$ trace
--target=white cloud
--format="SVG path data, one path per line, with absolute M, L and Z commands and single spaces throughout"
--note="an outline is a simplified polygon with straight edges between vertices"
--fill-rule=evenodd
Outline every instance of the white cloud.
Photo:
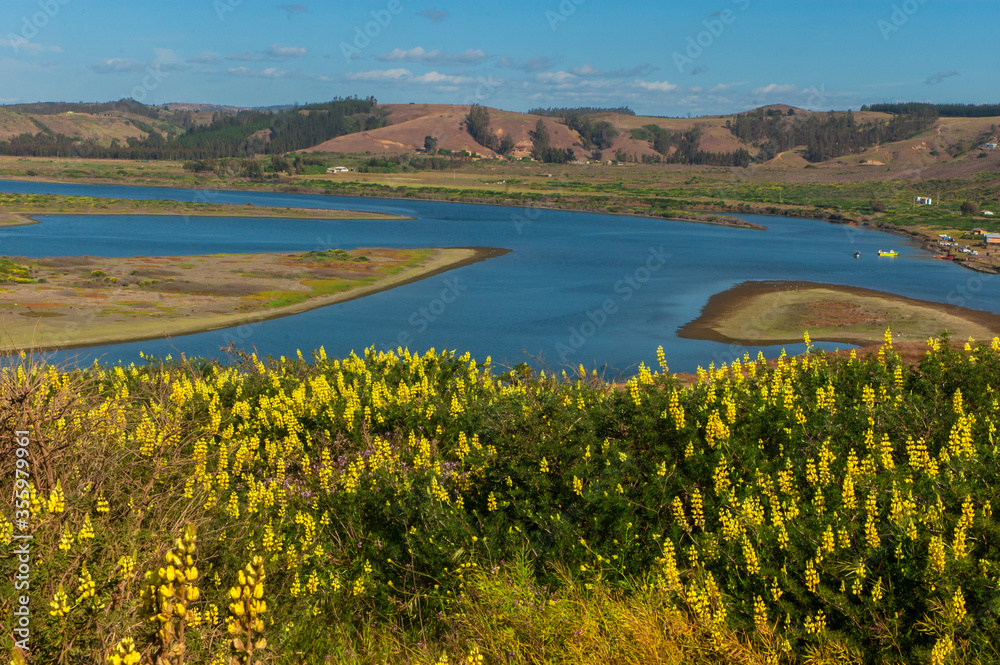
M 101 61 L 91 66 L 92 70 L 99 74 L 108 74 L 127 73 L 142 70 L 147 66 L 143 63 L 132 59 L 112 58 L 107 60 Z
M 606 72 L 596 68 L 591 63 L 587 63 L 580 67 L 574 67 L 569 71 L 578 76 L 588 78 L 617 79 L 631 78 L 637 76 L 651 74 L 659 69 L 649 64 L 644 64 L 633 67 L 629 69 L 619 69 Z
M 281 70 L 276 67 L 267 68 L 262 70 L 256 70 L 245 67 L 229 68 L 226 73 L 233 76 L 270 79 L 285 79 L 294 77 L 299 73 L 295 70 Z
M 284 46 L 279 43 L 274 43 L 262 51 L 251 51 L 240 54 L 232 54 L 226 57 L 230 60 L 256 62 L 269 60 L 272 61 L 283 61 L 292 58 L 300 58 L 308 55 L 308 49 L 304 47 L 288 47 Z
M 576 82 L 579 80 L 577 76 L 570 72 L 560 70 L 555 72 L 541 72 L 536 75 L 536 80 L 541 83 L 546 84 L 564 85 Z
M 432 71 L 415 77 L 411 70 L 404 68 L 395 68 L 387 70 L 374 70 L 359 72 L 353 72 L 346 74 L 345 79 L 352 81 L 402 83 L 414 83 L 438 86 L 455 86 L 464 84 L 475 83 L 475 78 L 445 74 L 436 71 Z M 322 76 L 320 80 L 334 80 Z
M 575 67 L 570 70 L 572 73 L 578 76 L 599 76 L 603 73 L 594 67 L 589 63 L 587 63 L 581 67 Z
M 13 40 L 4 38 L 0 38 L 0 46 L 12 48 L 15 52 L 22 51 L 32 55 L 37 55 L 46 52 L 53 52 L 60 53 L 64 50 L 57 46 L 47 46 L 40 44 L 31 42 L 22 38 L 18 38 Z
M 752 95 L 759 95 L 782 94 L 798 91 L 797 86 L 789 84 L 780 85 L 775 83 L 772 83 L 766 86 L 757 88 L 752 91 Z
M 648 91 L 661 92 L 667 92 L 676 90 L 679 86 L 666 81 L 655 81 L 649 82 L 641 80 L 637 82 L 639 86 Z
M 286 47 L 276 43 L 265 49 L 264 54 L 276 60 L 282 60 L 292 58 L 300 58 L 308 55 L 308 48 L 302 47 Z
M 413 75 L 410 70 L 403 68 L 398 68 L 387 70 L 373 70 L 362 72 L 352 72 L 346 74 L 346 79 L 354 81 L 366 81 L 375 82 L 398 81 L 410 79 Z
M 472 83 L 476 80 L 470 77 L 457 76 L 442 74 L 436 71 L 433 71 L 417 77 L 412 80 L 422 83 L 446 85 L 447 84 L 455 85 L 468 83 Z
M 429 51 L 422 47 L 418 46 L 408 50 L 396 48 L 389 52 L 377 56 L 378 60 L 386 62 L 409 62 L 443 66 L 469 66 L 481 64 L 486 61 L 489 57 L 485 52 L 479 49 L 469 49 L 460 53 L 449 54 L 437 49 Z
M 197 64 L 216 65 L 220 63 L 221 61 L 217 54 L 210 52 L 205 52 L 201 54 L 187 59 L 188 62 Z
M 173 49 L 154 48 L 153 50 L 155 55 L 155 61 L 164 64 L 177 64 L 182 61 Z
M 172 49 L 153 48 L 155 58 L 150 62 L 145 62 L 132 59 L 113 58 L 97 62 L 90 67 L 97 74 L 119 74 L 144 71 L 151 68 L 156 71 L 172 72 L 187 69 L 187 65 L 182 60 Z
M 157 68 L 166 71 L 177 71 L 187 69 L 187 65 L 182 60 L 172 49 L 154 48 L 155 59 L 152 64 Z

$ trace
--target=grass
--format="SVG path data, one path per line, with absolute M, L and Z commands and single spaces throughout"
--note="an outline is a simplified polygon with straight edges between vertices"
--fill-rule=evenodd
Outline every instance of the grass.
M 252 297 L 255 299 L 266 300 L 266 306 L 270 308 L 278 308 L 298 304 L 306 301 L 310 298 L 310 294 L 296 291 L 288 291 L 274 290 L 261 292 Z
M 35 283 L 31 276 L 31 267 L 19 264 L 5 257 L 0 257 L 0 283 L 6 282 L 25 283 Z

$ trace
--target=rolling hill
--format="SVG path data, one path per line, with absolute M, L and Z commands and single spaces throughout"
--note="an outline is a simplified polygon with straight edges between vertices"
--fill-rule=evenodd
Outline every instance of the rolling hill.
M 465 150 L 487 156 L 496 156 L 493 151 L 475 142 L 464 127 L 465 117 L 471 107 L 434 104 L 387 104 L 380 107 L 390 111 L 386 127 L 339 137 L 310 148 L 310 152 L 391 154 L 410 153 L 421 150 L 426 136 L 438 138 L 438 147 L 455 151 Z M 818 167 L 859 166 L 866 167 L 891 166 L 895 169 L 919 169 L 962 161 L 975 160 L 979 153 L 974 148 L 988 139 L 996 140 L 1000 118 L 958 118 L 944 117 L 936 120 L 933 125 L 913 138 L 875 146 L 856 154 L 850 154 L 814 164 Z M 607 160 L 619 149 L 639 160 L 658 156 L 649 141 L 633 137 L 633 132 L 651 125 L 681 133 L 696 126 L 701 128 L 701 149 L 710 152 L 732 152 L 743 148 L 755 155 L 759 152 L 759 145 L 739 140 L 726 126 L 732 115 L 689 118 L 668 118 L 607 113 L 591 116 L 596 120 L 610 121 L 619 133 L 612 146 L 603 153 Z M 587 158 L 581 136 L 554 118 L 490 108 L 491 126 L 498 136 L 510 135 L 516 143 L 515 158 L 530 154 L 532 132 L 538 120 L 543 120 L 550 133 L 552 147 L 575 149 L 578 158 Z M 766 162 L 770 167 L 802 169 L 808 164 L 802 155 L 804 146 L 798 146 Z M 892 116 L 886 113 L 857 112 L 853 115 L 858 123 L 888 121 Z M 794 108 L 794 119 L 827 115 Z M 763 109 L 786 114 L 792 107 L 775 104 Z M 971 170 L 976 171 L 985 163 L 972 161 Z
M 0 106 L 0 142 L 27 135 L 59 138 L 70 146 L 74 140 L 100 146 L 147 141 L 153 131 L 180 147 L 179 151 L 148 155 L 152 158 L 185 158 L 183 150 L 198 141 L 212 149 L 214 136 L 246 143 L 240 154 L 296 150 L 307 152 L 389 155 L 421 152 L 426 136 L 436 137 L 440 149 L 497 157 L 493 150 L 476 142 L 464 126 L 470 106 L 435 104 L 378 104 L 371 112 L 373 122 L 350 122 L 334 129 L 314 123 L 302 129 L 305 118 L 329 105 L 254 109 L 193 103 L 173 103 L 158 107 L 145 106 L 130 100 L 100 104 L 53 103 Z M 939 117 L 905 139 L 875 145 L 812 164 L 818 168 L 842 168 L 901 171 L 930 169 L 937 177 L 962 176 L 996 167 L 997 150 L 980 159 L 979 144 L 998 141 L 1000 117 Z M 660 130 L 680 135 L 696 127 L 700 133 L 697 149 L 706 153 L 734 153 L 742 149 L 757 158 L 763 141 L 742 141 L 727 125 L 735 123 L 736 115 L 675 118 L 599 113 L 586 116 L 595 122 L 609 122 L 618 133 L 602 156 L 608 160 L 624 153 L 630 161 L 659 160 L 650 137 Z M 514 144 L 513 158 L 531 155 L 531 135 L 540 119 L 548 130 L 552 149 L 573 149 L 577 159 L 587 159 L 591 152 L 588 142 L 559 118 L 490 108 L 491 131 L 499 138 L 510 137 Z M 824 121 L 829 115 L 775 104 L 756 111 L 787 126 L 794 122 Z M 803 145 L 782 148 L 767 164 L 771 168 L 797 170 L 808 166 Z M 893 120 L 892 114 L 864 110 L 852 115 L 857 126 Z M 283 127 L 287 132 L 278 144 L 271 144 Z M 289 126 L 299 127 L 296 138 L 287 136 Z M 309 136 L 320 141 L 310 145 Z

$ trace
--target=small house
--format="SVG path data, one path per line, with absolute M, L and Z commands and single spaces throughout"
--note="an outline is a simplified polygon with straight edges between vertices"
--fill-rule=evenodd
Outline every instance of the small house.
M 994 216 L 994 213 L 991 211 L 985 210 L 980 213 L 984 216 Z
M 1000 245 L 1000 234 L 992 233 L 983 234 L 985 238 L 985 242 L 987 246 L 992 245 Z
M 349 172 L 350 168 L 343 166 L 336 166 L 327 169 L 327 173 L 345 173 Z
M 914 199 L 916 204 L 925 205 L 932 205 L 932 198 L 928 197 L 918 196 Z
M 976 228 L 972 229 L 971 233 L 975 235 L 982 235 L 986 233 L 986 230 L 982 228 Z

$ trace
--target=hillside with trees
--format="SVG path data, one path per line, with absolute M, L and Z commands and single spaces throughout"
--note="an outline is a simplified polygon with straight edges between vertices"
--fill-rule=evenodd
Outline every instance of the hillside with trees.
M 696 125 L 685 131 L 666 129 L 654 124 L 649 124 L 640 129 L 631 131 L 631 138 L 642 141 L 648 141 L 651 147 L 662 156 L 661 162 L 676 164 L 692 164 L 747 167 L 751 161 L 751 156 L 748 150 L 741 148 L 731 152 L 711 152 L 700 149 L 702 130 L 700 126 Z
M 0 155 L 43 157 L 67 157 L 78 156 L 113 159 L 170 159 L 181 160 L 247 157 L 259 154 L 281 154 L 310 147 L 341 135 L 378 128 L 384 125 L 387 113 L 379 108 L 374 98 L 359 99 L 355 97 L 274 112 L 267 110 L 246 110 L 231 114 L 216 113 L 208 124 L 197 125 L 192 121 L 190 112 L 176 112 L 140 104 L 131 100 L 106 104 L 66 105 L 62 104 L 26 105 L 22 111 L 50 115 L 77 113 L 130 113 L 146 118 L 147 123 L 131 115 L 124 120 L 144 133 L 145 137 L 131 136 L 122 141 L 114 139 L 107 143 L 91 138 L 81 138 L 50 130 L 44 122 L 31 118 L 40 131 L 36 134 L 24 133 L 0 142 Z
M 709 116 L 693 118 L 637 116 L 629 107 L 532 108 L 533 115 L 477 105 L 417 104 L 379 105 L 374 98 L 348 97 L 320 104 L 245 109 L 189 103 L 149 106 L 130 100 L 102 103 L 47 103 L 0 106 L 0 155 L 24 157 L 172 160 L 198 163 L 307 152 L 385 156 L 407 154 L 529 159 L 551 164 L 583 160 L 693 166 L 745 167 L 759 162 L 793 169 L 858 155 L 857 163 L 920 168 L 977 155 L 976 146 L 997 141 L 999 117 L 982 115 L 1000 112 L 996 105 L 926 104 L 876 104 L 859 111 L 817 113 L 778 104 L 730 116 Z
M 851 111 L 844 113 L 813 114 L 806 117 L 792 116 L 771 110 L 758 109 L 752 112 L 736 115 L 733 120 L 726 120 L 726 127 L 743 142 L 759 146 L 758 161 L 768 161 L 780 153 L 798 146 L 806 146 L 804 157 L 810 162 L 819 162 L 844 155 L 861 152 L 874 145 L 905 140 L 930 127 L 939 117 L 932 106 L 917 107 L 895 116 L 887 122 L 883 121 L 859 122 Z
M 965 117 L 970 118 L 995 117 L 1000 116 L 1000 104 L 933 104 L 910 102 L 912 103 L 885 103 L 862 106 L 860 111 L 867 111 L 887 113 L 897 115 L 901 114 L 928 113 L 934 112 L 941 117 Z
M 572 107 L 538 108 L 530 109 L 527 114 L 547 117 L 564 118 L 569 114 L 578 115 L 617 114 L 617 115 L 636 116 L 635 112 L 627 106 L 610 108 L 592 107 Z

